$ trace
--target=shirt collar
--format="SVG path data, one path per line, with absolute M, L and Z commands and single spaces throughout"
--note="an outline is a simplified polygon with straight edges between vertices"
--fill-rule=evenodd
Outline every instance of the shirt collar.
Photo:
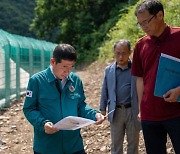
M 116 61 L 116 69 L 118 69 L 118 68 L 122 70 L 125 70 L 131 68 L 131 61 L 128 61 L 128 65 L 124 68 L 122 69 L 117 63 Z
M 155 40 L 155 42 L 159 43 L 160 42 L 161 42 L 167 38 L 168 38 L 168 37 L 170 33 L 170 26 L 166 24 L 166 26 L 163 32 L 162 33 L 159 37 L 151 36 L 150 37 Z

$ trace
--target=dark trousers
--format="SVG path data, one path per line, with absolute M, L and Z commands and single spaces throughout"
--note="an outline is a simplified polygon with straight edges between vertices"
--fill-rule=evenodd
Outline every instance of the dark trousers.
M 74 154 L 86 154 L 84 149 L 82 150 L 81 150 L 77 152 L 73 153 Z M 35 152 L 34 150 L 34 154 L 40 154 L 42 153 Z
M 170 138 L 174 148 L 176 154 L 180 154 L 180 117 L 176 117 L 178 118 L 175 118 L 163 121 L 142 121 L 142 127 L 145 143 L 147 154 L 164 154 L 168 153 L 166 151 L 167 133 L 168 134 Z

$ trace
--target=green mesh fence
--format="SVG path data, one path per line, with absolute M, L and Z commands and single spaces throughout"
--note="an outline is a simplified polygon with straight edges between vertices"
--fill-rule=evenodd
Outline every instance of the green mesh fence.
M 56 44 L 48 42 L 42 40 L 38 40 L 31 38 L 21 36 L 17 35 L 14 35 L 2 30 L 0 30 L 0 108 L 2 108 L 8 106 L 11 100 L 15 98 L 19 98 L 21 94 L 25 92 L 30 75 L 31 76 L 35 73 L 40 71 L 48 67 L 49 66 L 49 62 L 52 52 L 55 48 Z

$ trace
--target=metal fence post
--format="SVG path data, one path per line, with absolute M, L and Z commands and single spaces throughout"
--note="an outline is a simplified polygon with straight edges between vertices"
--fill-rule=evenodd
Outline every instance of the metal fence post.
M 10 72 L 10 45 L 9 44 L 4 48 L 6 48 L 5 53 L 5 106 L 8 106 L 10 101 L 10 89 L 11 91 L 10 86 L 10 77 L 11 79 Z
M 17 50 L 16 57 L 16 97 L 19 101 L 20 97 L 20 48 L 17 48 L 16 52 Z

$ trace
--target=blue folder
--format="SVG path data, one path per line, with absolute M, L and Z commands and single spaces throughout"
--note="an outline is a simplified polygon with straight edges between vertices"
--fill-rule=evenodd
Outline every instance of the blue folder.
M 158 69 L 156 79 L 154 94 L 154 96 L 163 97 L 164 94 L 171 89 L 175 88 L 179 86 L 180 86 L 180 59 L 178 58 L 173 57 L 165 54 L 161 54 L 159 61 Z M 179 94 L 178 101 L 179 103 L 180 101 L 180 96 Z

